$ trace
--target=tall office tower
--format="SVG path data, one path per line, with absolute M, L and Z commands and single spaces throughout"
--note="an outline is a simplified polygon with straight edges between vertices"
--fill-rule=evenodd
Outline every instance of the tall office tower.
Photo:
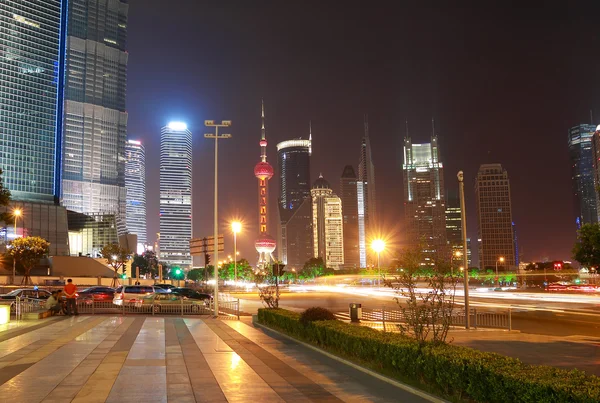
M 598 223 L 597 199 L 594 182 L 594 160 L 592 152 L 592 138 L 596 129 L 596 125 L 584 124 L 580 124 L 570 129 L 568 133 L 568 140 L 571 169 L 572 185 L 574 200 L 574 214 L 577 228 L 586 223 Z
M 258 264 L 259 268 L 263 268 L 269 264 L 272 258 L 272 254 L 276 248 L 276 242 L 268 232 L 268 183 L 274 173 L 271 164 L 267 162 L 267 157 L 266 153 L 267 143 L 265 125 L 265 121 L 264 102 L 261 106 L 261 138 L 260 142 L 261 152 L 261 159 L 254 168 L 254 172 L 255 176 L 258 180 L 258 211 L 259 235 L 255 242 L 255 247 L 259 255 Z
M 189 242 L 192 236 L 192 134 L 187 128 L 187 124 L 180 122 L 171 122 L 161 129 L 160 183 L 160 258 L 171 266 L 176 266 L 186 269 L 191 268 L 192 262 L 190 251 Z
M 360 268 L 359 241 L 358 214 L 357 177 L 351 164 L 344 167 L 340 182 L 340 190 L 343 210 L 344 258 L 345 266 L 349 268 Z
M 330 185 L 321 174 L 311 189 L 312 205 L 313 249 L 313 253 L 315 257 L 321 257 L 327 267 L 337 270 L 342 268 L 344 264 L 344 245 L 342 203 L 341 199 L 333 193 Z
M 481 269 L 494 268 L 501 257 L 505 259 L 503 263 L 499 263 L 498 267 L 505 271 L 516 267 L 515 237 L 513 231 L 513 227 L 510 186 L 507 173 L 500 164 L 482 164 L 479 169 L 475 184 L 476 202 L 478 218 L 479 262 Z
M 278 254 L 279 260 L 286 264 L 289 269 L 301 269 L 306 261 L 312 257 L 312 218 L 310 210 L 310 158 L 312 151 L 312 131 L 309 129 L 309 139 L 305 140 L 300 138 L 277 143 L 279 176 L 279 186 L 280 192 L 278 200 L 278 210 L 280 223 L 278 233 Z M 303 206 L 308 199 L 307 205 Z
M 359 259 L 360 267 L 367 267 L 367 255 L 368 249 L 367 244 L 370 239 L 376 236 L 377 225 L 376 206 L 375 175 L 374 165 L 372 161 L 371 148 L 369 136 L 368 118 L 365 116 L 364 126 L 365 134 L 361 142 L 361 150 L 358 168 L 357 195 L 358 205 L 359 254 Z
M 462 258 L 456 256 L 456 252 L 462 254 L 463 250 L 462 231 L 462 214 L 458 189 L 447 190 L 445 215 L 446 235 L 447 243 L 449 247 L 448 250 L 452 255 L 453 259 L 462 261 Z
M 596 211 L 600 213 L 600 186 L 597 185 L 600 184 L 600 124 L 595 129 L 595 131 L 592 137 L 592 161 L 594 184 L 596 200 Z
M 126 95 L 126 79 L 128 56 L 126 51 L 128 4 L 123 0 L 70 0 L 68 12 L 67 53 L 67 68 L 65 92 L 63 139 L 63 176 L 61 204 L 71 210 L 82 213 L 109 213 L 117 216 L 119 234 L 125 233 L 126 201 L 125 176 L 125 149 L 127 128 Z
M 434 265 L 436 260 L 450 261 L 450 253 L 446 244 L 446 230 L 445 201 L 443 171 L 443 165 L 439 158 L 438 136 L 432 134 L 431 143 L 414 144 L 408 136 L 404 138 L 404 158 L 403 169 L 405 213 L 405 225 L 409 244 L 422 247 L 423 259 L 423 264 Z
M 1 142 L 0 167 L 3 171 L 4 186 L 10 190 L 14 200 L 54 203 L 60 187 L 60 129 L 62 122 L 62 108 L 64 65 L 64 13 L 67 1 L 53 0 L 40 1 L 28 0 L 3 0 L 0 4 L 0 135 Z
M 145 149 L 142 143 L 136 140 L 128 140 L 126 147 L 125 182 L 127 191 L 126 204 L 126 209 L 127 231 L 132 234 L 136 234 L 138 243 L 137 252 L 142 253 L 146 244 L 148 243 L 147 237 L 146 220 L 146 191 L 145 168 Z

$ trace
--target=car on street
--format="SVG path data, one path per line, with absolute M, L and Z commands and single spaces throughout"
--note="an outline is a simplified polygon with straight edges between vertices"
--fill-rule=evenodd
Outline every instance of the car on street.
M 6 294 L 0 296 L 0 300 L 15 300 L 17 296 L 21 298 L 43 299 L 47 299 L 51 296 L 51 292 L 46 290 L 41 289 L 37 289 L 33 288 L 22 288 L 16 289 Z
M 154 284 L 155 289 L 161 289 L 167 291 L 165 292 L 169 292 L 173 289 L 177 287 L 171 284 Z
M 209 294 L 199 292 L 191 288 L 182 287 L 172 289 L 171 293 L 174 294 L 180 295 L 188 299 L 199 300 L 205 301 L 209 304 L 213 297 Z
M 89 300 L 95 302 L 109 302 L 114 300 L 115 289 L 110 287 L 100 286 L 94 286 L 82 290 L 77 293 L 79 299 Z
M 177 294 L 171 293 L 154 293 L 156 294 L 144 296 L 140 301 L 135 304 L 135 307 L 140 308 L 142 311 L 151 310 L 155 313 L 178 313 L 183 312 L 200 314 L 205 312 L 208 313 L 208 309 L 202 300 L 189 299 Z
M 150 295 L 155 294 L 155 288 L 152 286 L 138 285 L 125 285 L 117 288 L 114 293 L 113 304 L 120 306 L 126 305 L 128 306 L 132 305 L 134 306 L 141 301 L 143 297 Z

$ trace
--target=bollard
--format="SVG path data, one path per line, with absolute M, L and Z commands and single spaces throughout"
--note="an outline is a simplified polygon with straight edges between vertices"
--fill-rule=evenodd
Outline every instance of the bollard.
M 511 331 L 512 329 L 512 323 L 511 310 L 509 307 L 508 312 L 508 330 Z

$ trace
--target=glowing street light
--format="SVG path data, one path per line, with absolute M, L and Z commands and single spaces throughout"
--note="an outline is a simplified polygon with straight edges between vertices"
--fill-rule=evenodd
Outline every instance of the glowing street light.
M 232 231 L 234 235 L 234 253 L 235 257 L 234 264 L 234 284 L 237 284 L 237 257 L 239 253 L 237 251 L 237 233 L 241 232 L 242 225 L 240 221 L 235 221 L 231 223 L 231 225 Z
M 462 252 L 458 251 L 453 252 L 451 259 L 451 274 L 453 277 L 453 263 L 455 256 L 458 260 L 462 255 Z
M 505 259 L 504 257 L 499 257 L 496 262 L 496 270 L 497 286 L 500 287 L 499 277 L 498 272 L 498 262 L 503 263 L 504 263 Z
M 385 248 L 385 242 L 381 239 L 375 239 L 374 241 L 373 239 L 371 246 L 373 250 L 377 253 L 377 263 L 379 275 L 378 282 L 378 286 L 380 286 L 381 275 L 380 260 L 380 254 Z
M 17 208 L 13 210 L 12 214 L 14 218 L 14 238 L 17 238 L 17 219 L 22 216 L 22 211 L 18 208 Z M 13 255 L 13 284 L 16 284 L 16 255 Z

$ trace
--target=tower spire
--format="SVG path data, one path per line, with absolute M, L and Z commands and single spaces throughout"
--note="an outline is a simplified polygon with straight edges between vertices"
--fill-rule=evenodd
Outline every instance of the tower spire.
M 365 137 L 369 138 L 369 133 L 368 118 L 368 114 L 365 114 L 364 117 L 364 125 Z
M 432 116 L 432 137 L 436 136 L 435 135 L 435 126 L 434 119 Z
M 265 100 L 261 99 L 261 139 L 260 143 L 261 149 L 261 160 L 262 162 L 266 162 L 267 158 L 266 152 L 267 142 L 266 138 L 265 121 L 264 101 Z
M 406 139 L 409 139 L 410 138 L 409 135 L 408 120 L 406 119 L 405 121 Z

